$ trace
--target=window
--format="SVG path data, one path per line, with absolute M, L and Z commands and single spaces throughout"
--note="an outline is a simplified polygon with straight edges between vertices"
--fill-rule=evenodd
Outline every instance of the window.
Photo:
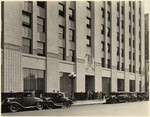
M 135 15 L 133 15 L 133 22 L 135 22 Z
M 135 90 L 135 80 L 130 80 L 130 92 L 134 92 Z
M 38 41 L 37 44 L 37 55 L 42 56 L 46 55 L 45 54 L 45 43 Z
M 110 7 L 111 4 L 111 1 L 107 1 L 107 3 Z
M 117 79 L 117 83 L 118 91 L 124 91 L 124 79 Z
M 109 43 L 107 44 L 108 48 L 108 53 L 110 53 L 111 49 L 111 45 Z
M 31 28 L 31 14 L 27 12 L 23 11 L 22 12 L 22 18 L 23 18 L 22 22 L 22 26 L 24 26 L 30 28 Z
M 119 2 L 117 2 L 117 10 L 119 13 Z
M 101 8 L 101 15 L 104 19 L 105 17 L 105 9 L 103 8 Z
M 135 46 L 135 40 L 133 40 L 133 49 Z
M 129 38 L 129 46 L 131 46 L 131 38 Z
M 135 53 L 133 53 L 133 60 L 135 60 Z
M 131 12 L 129 12 L 129 18 L 131 21 Z
M 104 26 L 105 25 L 101 24 L 101 34 L 104 34 L 105 32 Z
M 129 59 L 131 59 L 131 52 L 129 52 Z
M 124 7 L 122 5 L 122 9 L 121 13 L 124 14 Z
M 75 20 L 74 17 L 75 19 L 74 14 L 74 10 L 70 8 L 69 9 L 69 20 L 74 21 Z
M 141 67 L 139 67 L 139 74 L 141 74 Z
M 119 26 L 119 18 L 117 16 L 117 26 Z
M 105 42 L 103 41 L 101 41 L 102 47 L 102 51 L 105 51 Z
M 107 36 L 110 37 L 110 29 L 111 28 L 107 27 L 108 31 Z
M 133 9 L 135 9 L 135 2 L 133 2 Z
M 61 47 L 59 47 L 59 60 L 65 60 L 65 48 Z
M 89 1 L 87 1 L 87 9 L 91 10 L 89 9 L 91 9 L 91 2 Z
M 139 18 L 139 26 L 141 26 L 141 20 Z
M 133 73 L 135 73 L 135 66 L 133 66 Z
M 59 39 L 65 39 L 65 27 L 61 25 L 59 25 Z
M 124 35 L 122 35 L 122 43 L 124 43 Z
M 129 72 L 131 72 L 131 65 L 129 65 Z
M 87 26 L 86 24 L 87 28 L 91 28 L 91 18 L 87 17 Z
M 124 49 L 122 49 L 122 57 L 124 57 Z
M 60 3 L 59 4 L 59 15 L 63 17 L 65 17 L 65 5 Z
M 141 50 L 141 43 L 139 43 L 139 50 Z
M 129 25 L 129 33 L 131 33 L 131 25 Z
M 124 21 L 122 21 L 122 29 L 124 29 Z
M 117 61 L 117 70 L 120 70 L 120 62 Z
M 75 62 L 75 51 L 73 50 L 69 50 L 69 61 L 74 62 Z
M 43 18 L 39 17 L 37 17 L 37 31 L 40 33 L 44 33 L 45 31 L 45 20 Z
M 75 41 L 75 37 L 74 30 L 70 29 L 69 30 L 69 41 L 75 42 L 73 41 Z
M 111 60 L 110 59 L 106 60 L 109 62 L 107 64 L 109 65 L 106 67 L 111 68 Z
M 41 2 L 37 1 L 37 6 L 44 8 L 45 8 L 45 2 L 43 2 L 39 1 Z
M 139 55 L 139 62 L 141 62 L 141 55 Z
M 89 47 L 91 47 L 91 37 L 87 35 L 87 42 L 88 40 L 87 45 Z
M 135 28 L 133 28 L 133 35 L 135 35 Z
M 124 63 L 122 63 L 122 71 L 124 71 Z
M 22 52 L 24 53 L 31 54 L 31 40 L 26 38 L 22 38 Z
M 117 47 L 117 53 L 118 57 L 120 52 L 119 51 L 119 47 Z
M 102 67 L 105 67 L 105 58 L 103 58 L 101 59 L 102 63 Z
M 141 31 L 139 31 L 139 38 L 141 38 Z
M 117 41 L 121 40 L 119 38 L 119 32 L 117 32 Z
M 111 14 L 108 10 L 107 15 L 108 13 L 108 21 L 112 20 L 111 19 Z
M 44 92 L 44 85 L 45 71 L 43 70 L 29 69 L 25 69 L 27 68 L 23 69 L 23 77 L 24 91 L 33 91 L 38 92 L 38 96 L 42 95 Z
M 129 5 L 131 8 L 131 1 L 129 1 Z
M 139 7 L 139 15 L 141 15 L 141 7 Z

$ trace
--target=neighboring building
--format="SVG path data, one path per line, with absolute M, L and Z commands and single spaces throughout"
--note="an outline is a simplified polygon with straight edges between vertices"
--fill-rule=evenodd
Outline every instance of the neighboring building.
M 134 92 L 145 91 L 145 66 L 144 23 L 144 17 L 143 2 L 139 1 L 122 1 L 118 2 L 102 1 L 91 2 L 83 1 L 84 2 L 77 1 L 57 2 L 59 1 L 51 2 L 26 2 L 20 2 L 2 2 L 2 64 L 1 91 L 4 93 L 30 91 L 35 90 L 36 93 L 40 93 L 42 94 L 46 92 L 61 91 L 69 95 L 71 91 L 71 82 L 68 76 L 73 71 L 77 76 L 74 83 L 74 92 L 86 92 L 89 90 L 97 92 L 98 91 L 102 91 L 108 96 L 110 91 L 117 91 Z
M 149 13 L 147 14 L 145 14 L 145 69 L 146 67 L 145 76 L 145 84 L 146 82 L 145 86 L 145 90 L 149 95 L 149 26 L 150 22 L 149 17 L 150 19 Z

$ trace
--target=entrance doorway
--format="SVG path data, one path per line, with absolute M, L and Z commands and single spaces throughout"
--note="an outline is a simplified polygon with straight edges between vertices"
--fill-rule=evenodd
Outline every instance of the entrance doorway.
M 95 80 L 94 76 L 92 76 L 86 75 L 85 78 L 85 90 L 87 93 L 90 89 L 90 91 L 95 91 Z
M 105 97 L 109 97 L 111 88 L 111 82 L 110 78 L 106 77 L 102 77 L 102 92 L 105 93 Z

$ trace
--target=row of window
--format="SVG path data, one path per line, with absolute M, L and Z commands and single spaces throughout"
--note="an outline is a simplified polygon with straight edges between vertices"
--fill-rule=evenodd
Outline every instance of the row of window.
M 105 32 L 105 28 L 104 24 L 101 24 L 101 34 L 103 34 L 104 36 Z M 110 37 L 111 37 L 111 31 L 109 27 L 107 27 L 107 36 Z
M 120 49 L 121 48 L 117 47 L 117 56 L 120 56 Z M 124 49 L 122 49 L 122 51 L 121 56 L 124 57 Z
M 120 36 L 118 31 L 117 34 L 117 41 L 120 41 Z M 124 43 L 124 35 L 122 33 L 122 37 L 121 42 Z
M 101 15 L 104 19 L 105 17 L 105 10 L 102 6 L 101 11 Z M 111 21 L 111 12 L 109 11 L 107 11 L 107 17 L 108 15 L 107 20 L 110 21 Z
M 102 51 L 105 51 L 105 42 L 103 41 L 101 41 L 102 49 Z M 111 44 L 109 43 L 107 43 L 108 49 L 108 53 L 111 53 Z
M 120 2 L 117 2 L 117 10 L 119 13 L 120 7 Z M 121 6 L 121 12 L 123 16 L 124 14 L 124 8 L 125 7 Z
M 117 70 L 120 70 L 120 62 L 117 62 Z M 122 63 L 122 65 L 121 70 L 124 71 L 124 63 Z
M 109 68 L 110 70 L 111 66 L 111 60 L 109 59 L 107 59 L 107 68 Z M 102 65 L 102 67 L 105 67 L 105 58 L 103 58 L 101 59 Z

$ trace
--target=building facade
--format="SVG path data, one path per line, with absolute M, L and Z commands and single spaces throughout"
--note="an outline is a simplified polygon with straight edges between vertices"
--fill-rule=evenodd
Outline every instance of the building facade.
M 146 91 L 149 95 L 149 26 L 150 22 L 149 17 L 150 17 L 149 14 L 150 13 L 146 14 L 145 15 L 145 69 L 146 67 L 145 72 L 145 93 Z
M 97 1 L 93 2 L 87 1 L 77 1 L 57 2 L 59 1 L 51 2 L 30 2 L 27 1 L 23 2 L 2 2 L 2 18 L 1 16 L 2 24 L 2 75 L 1 79 L 2 91 L 3 93 L 16 92 L 31 91 L 35 90 L 37 93 L 42 94 L 46 92 L 60 91 L 66 93 L 69 97 L 71 90 L 71 82 L 68 76 L 72 71 L 77 75 L 74 82 L 74 92 L 86 92 L 89 90 L 96 92 L 101 91 L 108 95 L 112 91 L 138 92 L 145 91 L 145 63 L 144 26 L 144 17 L 143 2 L 139 1 L 112 1 L 114 2 L 106 1 Z

